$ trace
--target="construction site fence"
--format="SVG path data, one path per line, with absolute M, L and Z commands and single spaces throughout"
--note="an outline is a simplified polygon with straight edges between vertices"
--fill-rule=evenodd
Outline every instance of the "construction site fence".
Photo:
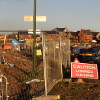
M 12 83 L 9 82 L 8 88 L 7 90 L 9 94 L 7 95 L 10 97 L 4 100 L 32 100 L 33 97 L 37 97 L 43 95 L 48 95 L 49 91 L 52 89 L 55 84 L 62 80 L 63 77 L 62 66 L 67 67 L 69 66 L 70 68 L 70 43 L 69 39 L 60 37 L 56 40 L 46 40 L 45 36 L 44 34 L 42 43 L 37 44 L 36 49 L 41 49 L 43 56 L 44 71 L 42 73 L 41 71 L 42 79 L 44 81 L 39 80 L 39 76 L 38 78 L 35 83 L 33 79 L 26 82 L 21 81 L 23 80 L 18 80 L 19 82 L 19 84 L 16 83 L 16 81 Z M 22 43 L 18 43 L 18 45 L 14 46 L 12 46 L 11 50 L 13 51 L 17 51 L 22 53 L 26 55 L 32 55 L 33 45 L 32 41 L 30 44 Z M 27 79 L 27 75 L 23 74 L 22 77 L 22 79 Z M 7 73 L 10 73 L 10 70 L 7 70 Z M 12 85 L 11 88 L 9 88 L 9 85 Z M 17 87 L 13 88 L 13 86 L 14 85 Z M 28 67 L 27 70 L 28 72 Z M 17 74 L 19 73 L 14 73 Z M 8 81 L 10 80 L 9 78 Z M 2 98 L 1 100 L 3 100 Z
M 43 55 L 44 59 L 43 57 L 44 62 L 44 66 L 45 82 L 45 90 L 46 88 L 45 94 L 47 95 L 51 89 L 52 89 L 55 84 L 62 80 L 63 77 L 62 66 L 66 67 L 70 67 L 70 52 L 69 54 L 70 50 L 70 40 L 66 38 L 63 38 L 59 36 L 57 40 L 53 40 L 51 39 L 52 40 L 47 40 L 45 34 L 43 37 Z

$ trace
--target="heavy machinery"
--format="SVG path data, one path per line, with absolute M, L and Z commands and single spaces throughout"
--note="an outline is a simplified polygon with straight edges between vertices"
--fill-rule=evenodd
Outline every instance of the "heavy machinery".
M 2 46 L 3 49 L 6 50 L 10 50 L 11 48 L 11 43 L 6 43 L 6 35 L 1 35 L 0 38 L 0 42 Z
M 0 38 L 0 40 L 3 40 L 3 44 L 7 43 L 6 42 L 6 35 L 1 35 Z

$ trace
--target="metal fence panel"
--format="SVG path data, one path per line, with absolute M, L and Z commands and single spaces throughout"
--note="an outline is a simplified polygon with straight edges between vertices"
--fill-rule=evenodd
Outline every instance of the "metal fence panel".
M 70 67 L 70 61 L 71 63 L 70 56 L 70 39 L 66 38 L 62 39 L 61 40 L 61 51 L 62 63 L 64 67 Z
M 47 96 L 48 93 L 57 82 L 61 80 L 63 75 L 62 72 L 62 65 L 65 67 L 70 67 L 70 40 L 67 38 L 65 38 L 59 37 L 58 40 L 52 40 L 52 39 L 48 41 L 45 39 L 45 35 L 43 39 L 44 39 L 43 45 L 44 43 L 43 49 L 44 59 L 44 63 L 45 67 L 44 65 L 45 69 L 44 71 L 45 77 L 44 76 L 45 80 L 45 92 Z
M 44 36 L 44 48 L 43 46 L 44 52 L 44 57 L 45 55 L 44 61 L 45 65 L 44 63 L 45 67 L 44 65 L 45 69 L 45 73 L 44 71 L 45 75 L 45 78 L 44 76 L 45 80 L 45 89 L 46 93 L 45 91 L 46 95 L 47 95 L 47 94 L 52 88 L 56 83 L 62 79 L 62 66 L 61 62 L 60 49 L 60 41 L 59 40 L 55 41 L 51 40 L 53 41 L 46 41 Z

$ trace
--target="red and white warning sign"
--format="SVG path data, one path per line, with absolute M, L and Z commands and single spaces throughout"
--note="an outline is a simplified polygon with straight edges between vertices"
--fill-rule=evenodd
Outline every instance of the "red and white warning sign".
M 79 63 L 71 62 L 71 77 L 74 78 L 87 78 L 94 79 L 98 79 L 98 71 L 97 64 L 93 64 Z
M 76 63 L 80 63 L 80 62 L 77 57 L 76 59 L 75 57 L 74 62 Z

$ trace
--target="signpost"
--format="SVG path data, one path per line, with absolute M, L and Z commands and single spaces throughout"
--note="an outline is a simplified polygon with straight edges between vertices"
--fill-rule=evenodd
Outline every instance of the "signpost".
M 26 16 L 24 17 L 24 21 L 34 22 L 33 23 L 33 33 L 34 37 L 33 42 L 33 55 L 32 53 L 33 61 L 33 67 L 32 71 L 36 74 L 37 72 L 36 67 L 36 52 L 37 52 L 38 55 L 41 55 L 41 52 L 40 51 L 36 51 L 36 28 L 36 22 L 46 22 L 46 16 L 36 16 L 36 0 L 34 0 L 34 13 L 33 11 L 34 15 L 32 16 Z M 47 97 L 47 92 L 46 95 Z M 45 87 L 46 87 L 46 86 L 45 85 Z M 45 91 L 46 91 L 46 90 L 45 89 Z
M 81 78 L 77 78 L 77 82 L 83 82 L 83 79 Z M 77 59 L 79 58 L 75 58 L 74 61 L 75 63 L 79 63 L 81 62 Z
M 98 79 L 98 69 L 96 64 L 92 64 L 80 63 L 71 62 L 71 77 L 74 78 L 85 78 L 94 79 Z
M 34 37 L 33 42 L 33 55 L 32 53 L 33 61 L 33 67 L 32 71 L 36 74 L 36 0 L 34 0 L 34 10 L 33 14 L 34 12 L 33 19 L 33 33 Z
M 31 22 L 33 22 L 33 33 L 34 37 L 33 42 L 33 56 L 32 54 L 33 58 L 33 71 L 37 72 L 36 71 L 36 22 L 46 22 L 46 16 L 36 16 L 36 0 L 34 0 L 34 13 L 33 11 L 34 15 L 32 16 L 24 16 L 24 21 Z
M 46 16 L 36 16 L 36 22 L 46 22 Z M 24 21 L 33 22 L 34 19 L 33 16 L 24 16 Z
M 75 63 L 80 63 L 80 62 L 76 57 L 74 60 Z

